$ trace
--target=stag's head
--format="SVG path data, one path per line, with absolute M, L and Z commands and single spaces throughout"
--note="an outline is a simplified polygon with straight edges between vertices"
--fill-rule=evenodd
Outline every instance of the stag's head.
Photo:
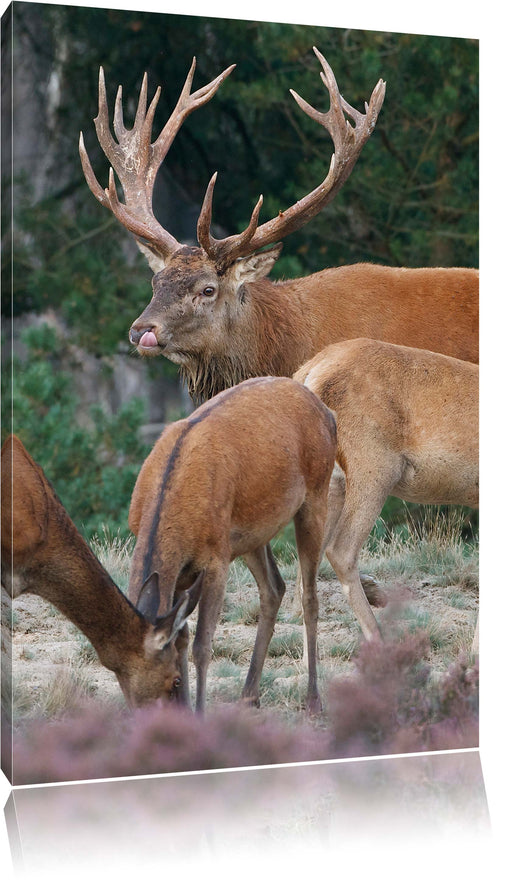
M 137 348 L 140 354 L 151 356 L 160 354 L 185 367 L 207 354 L 219 354 L 225 349 L 229 329 L 236 326 L 244 310 L 247 283 L 254 282 L 268 274 L 279 255 L 281 246 L 237 260 L 225 268 L 208 255 L 203 248 L 181 247 L 167 264 L 152 279 L 153 296 L 149 304 L 130 329 L 130 340 Z
M 361 150 L 374 128 L 385 95 L 385 83 L 379 81 L 363 114 L 351 107 L 340 95 L 333 72 L 322 54 L 314 48 L 323 69 L 321 78 L 329 93 L 330 105 L 328 112 L 320 113 L 291 90 L 300 108 L 329 132 L 334 144 L 334 151 L 326 179 L 317 188 L 273 219 L 259 225 L 259 215 L 263 199 L 261 195 L 243 232 L 218 240 L 211 235 L 212 203 L 216 172 L 209 183 L 197 225 L 198 247 L 184 246 L 159 224 L 152 211 L 152 192 L 157 172 L 186 116 L 210 99 L 235 66 L 229 67 L 210 83 L 191 94 L 195 63 L 194 59 L 178 102 L 157 140 L 151 144 L 151 129 L 160 91 L 159 86 L 147 111 L 147 75 L 143 80 L 133 129 L 127 130 L 123 122 L 121 86 L 117 92 L 113 123 L 117 142 L 110 131 L 104 75 L 100 69 L 98 116 L 94 120 L 99 142 L 111 165 L 108 188 L 99 186 L 80 135 L 80 154 L 87 183 L 98 200 L 111 211 L 134 236 L 154 272 L 152 300 L 130 329 L 130 339 L 142 355 L 162 355 L 188 368 L 200 359 L 228 357 L 234 331 L 243 321 L 244 308 L 248 309 L 247 286 L 267 276 L 281 251 L 280 240 L 305 224 L 332 200 L 352 171 Z M 125 202 L 118 200 L 113 169 L 117 174 L 123 187 Z M 353 125 L 344 117 L 346 112 L 353 121 Z

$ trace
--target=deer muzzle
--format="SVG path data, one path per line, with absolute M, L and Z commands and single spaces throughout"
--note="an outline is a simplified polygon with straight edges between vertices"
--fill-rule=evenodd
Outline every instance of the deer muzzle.
M 157 336 L 153 327 L 139 328 L 133 325 L 129 333 L 129 339 L 132 344 L 136 346 L 139 351 L 144 353 L 153 352 L 159 352 L 163 347 L 163 345 L 159 343 Z

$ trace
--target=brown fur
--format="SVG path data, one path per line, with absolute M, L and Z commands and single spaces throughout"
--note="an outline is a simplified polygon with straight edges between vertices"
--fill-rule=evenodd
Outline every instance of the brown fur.
M 356 339 L 328 347 L 299 369 L 294 378 L 315 392 L 337 416 L 337 467 L 333 473 L 329 495 L 329 508 L 324 545 L 327 556 L 337 575 L 367 638 L 378 635 L 377 623 L 362 590 L 357 567 L 359 553 L 388 495 L 415 502 L 478 505 L 478 366 L 432 352 L 366 339 Z
M 478 362 L 478 270 L 457 268 L 404 269 L 362 264 L 325 270 L 301 279 L 273 283 L 262 274 L 278 255 L 261 267 L 254 256 L 240 261 L 221 276 L 202 250 L 197 249 L 193 257 L 178 254 L 169 259 L 169 266 L 154 276 L 154 297 L 132 327 L 131 334 L 134 344 L 148 328 L 155 333 L 160 346 L 150 350 L 138 347 L 142 355 L 162 355 L 180 364 L 194 399 L 204 398 L 248 377 L 270 374 L 290 376 L 307 360 L 328 345 L 339 341 L 363 336 L 442 353 L 471 362 Z M 202 293 L 208 285 L 215 287 L 215 295 L 206 297 Z M 244 261 L 252 263 L 243 274 L 240 266 Z
M 139 705 L 158 698 L 169 699 L 177 694 L 176 680 L 179 676 L 175 638 L 181 622 L 191 605 L 186 598 L 187 609 L 176 608 L 166 617 L 151 623 L 127 600 L 101 565 L 75 527 L 40 467 L 35 463 L 17 437 L 11 435 L 2 446 L 1 457 L 2 499 L 1 522 L 2 584 L 14 599 L 24 591 L 37 594 L 54 605 L 87 636 L 95 648 L 102 663 L 115 672 L 126 699 L 132 705 Z
M 309 670 L 308 707 L 317 708 L 319 703 L 316 681 L 316 626 L 317 620 L 316 575 L 323 535 L 329 481 L 334 463 L 335 447 L 335 428 L 332 414 L 306 389 L 288 378 L 262 378 L 245 382 L 216 396 L 187 418 L 167 427 L 142 467 L 132 497 L 129 519 L 130 528 L 137 536 L 130 578 L 129 596 L 134 602 L 157 606 L 162 616 L 199 573 L 204 574 L 193 652 L 198 684 L 196 708 L 204 709 L 206 678 L 214 631 L 221 610 L 229 562 L 242 555 L 258 583 L 261 605 L 256 641 L 242 697 L 256 703 L 261 672 L 285 585 L 265 544 L 294 517 L 300 562 L 305 586 L 304 607 L 307 635 Z M 141 592 L 141 587 L 154 571 L 159 574 L 159 592 Z M 186 651 L 182 658 L 182 675 L 186 681 Z
M 100 70 L 98 116 L 95 121 L 99 142 L 123 185 L 125 204 L 119 203 L 113 171 L 106 190 L 96 180 L 81 136 L 80 154 L 86 180 L 96 198 L 132 233 L 154 272 L 152 301 L 131 327 L 130 339 L 142 356 L 161 354 L 180 365 L 193 398 L 198 402 L 251 376 L 277 375 L 292 376 L 302 363 L 331 343 L 363 336 L 430 350 L 473 362 L 478 362 L 478 272 L 464 269 L 403 269 L 362 264 L 325 270 L 302 279 L 275 284 L 266 278 L 280 254 L 282 239 L 306 224 L 334 198 L 354 168 L 361 151 L 374 129 L 385 96 L 385 83 L 379 80 L 362 115 L 341 97 L 333 70 L 316 47 L 312 48 L 323 70 L 321 77 L 329 96 L 329 110 L 322 114 L 290 90 L 302 111 L 330 133 L 334 149 L 328 173 L 321 185 L 262 225 L 258 223 L 263 196 L 258 200 L 246 230 L 218 241 L 211 236 L 212 204 L 216 172 L 209 183 L 197 225 L 198 248 L 183 246 L 159 224 L 152 211 L 152 192 L 158 170 L 185 117 L 209 101 L 235 66 L 226 69 L 208 85 L 191 94 L 195 59 L 176 107 L 156 142 L 150 144 L 154 102 L 146 114 L 147 78 L 143 80 L 134 127 L 128 131 L 116 123 L 117 144 L 110 133 L 104 76 Z M 152 333 L 140 344 L 145 332 Z

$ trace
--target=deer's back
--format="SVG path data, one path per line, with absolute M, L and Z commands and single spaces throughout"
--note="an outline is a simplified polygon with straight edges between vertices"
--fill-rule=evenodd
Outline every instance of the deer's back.
M 5 566 L 16 570 L 20 567 L 27 566 L 45 541 L 48 533 L 48 511 L 47 504 L 48 484 L 40 467 L 36 465 L 15 436 L 10 436 L 3 444 L 1 457 L 2 506 L 1 511 L 2 560 Z
M 329 346 L 299 370 L 294 377 L 308 384 L 337 415 L 338 437 L 338 460 L 347 473 L 363 462 L 387 463 L 394 455 L 404 467 L 396 489 L 396 495 L 409 500 L 425 502 L 464 502 L 468 505 L 476 505 L 478 468 L 478 369 L 476 365 L 431 352 L 364 339 Z
M 322 271 L 304 279 L 289 282 L 291 299 L 300 298 L 308 315 L 308 322 L 311 328 L 313 350 L 308 357 L 335 341 L 365 337 L 446 354 L 456 358 L 478 363 L 479 357 L 478 332 L 478 270 L 462 268 L 399 268 L 368 264 L 356 264 Z
M 194 543 L 205 538 L 205 524 L 216 534 L 234 530 L 243 533 L 259 522 L 269 529 L 276 522 L 276 530 L 291 518 L 309 491 L 313 492 L 327 482 L 334 461 L 335 447 L 335 426 L 333 417 L 313 393 L 289 378 L 258 378 L 247 381 L 219 394 L 196 410 L 190 417 L 167 428 L 143 465 L 132 499 L 130 524 L 135 533 L 137 516 L 144 510 L 146 519 L 163 522 L 171 520 L 177 534 L 196 535 Z

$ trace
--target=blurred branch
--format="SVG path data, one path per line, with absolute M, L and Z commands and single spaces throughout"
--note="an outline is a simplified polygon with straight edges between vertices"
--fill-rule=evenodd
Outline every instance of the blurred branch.
M 52 257 L 56 260 L 57 259 L 70 250 L 86 241 L 91 239 L 113 226 L 117 224 L 115 217 L 111 216 L 104 223 L 90 230 L 71 240 L 55 252 Z

